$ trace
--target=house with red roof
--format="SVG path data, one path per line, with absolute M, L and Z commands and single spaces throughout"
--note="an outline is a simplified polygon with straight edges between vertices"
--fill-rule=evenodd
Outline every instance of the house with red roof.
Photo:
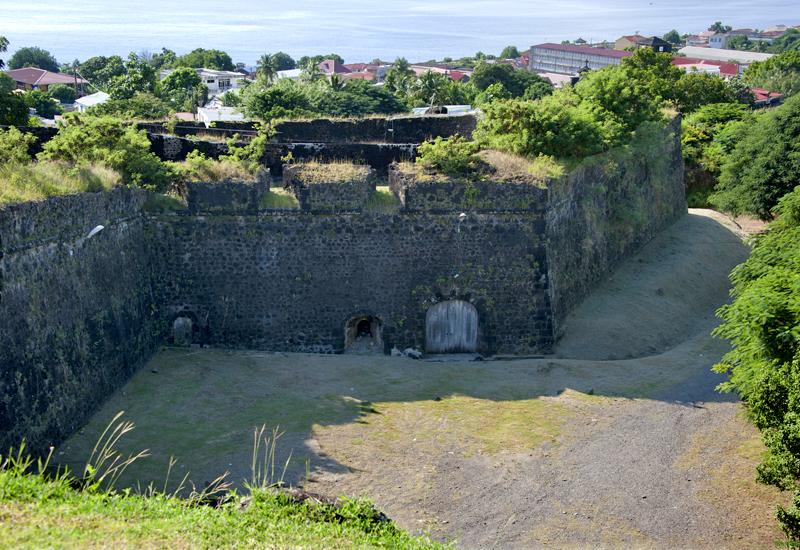
M 620 64 L 622 59 L 634 55 L 629 51 L 622 51 L 611 49 L 569 44 L 546 43 L 532 46 L 531 51 L 529 69 L 535 72 L 543 72 L 573 75 L 587 68 L 593 70 Z
M 333 59 L 327 59 L 322 61 L 317 65 L 322 73 L 328 76 L 335 74 L 340 75 L 348 74 L 352 72 L 352 71 L 342 64 Z
M 48 87 L 55 84 L 62 84 L 77 87 L 78 95 L 84 95 L 89 82 L 82 78 L 67 74 L 53 72 L 33 67 L 27 67 L 18 69 L 10 70 L 5 73 L 14 80 L 18 89 L 47 91 Z
M 713 73 L 725 78 L 729 78 L 740 75 L 743 71 L 742 67 L 736 63 L 687 57 L 674 57 L 671 63 L 687 72 L 695 71 Z

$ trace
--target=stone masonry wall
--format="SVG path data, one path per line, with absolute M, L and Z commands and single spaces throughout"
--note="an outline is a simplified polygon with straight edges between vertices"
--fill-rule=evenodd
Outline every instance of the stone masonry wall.
M 153 221 L 157 229 L 158 255 L 168 260 L 167 306 L 172 317 L 188 313 L 192 319 L 206 320 L 201 332 L 211 345 L 288 351 L 337 352 L 343 350 L 345 325 L 350 318 L 364 314 L 380 318 L 386 350 L 393 346 L 424 348 L 424 321 L 426 309 L 435 302 L 451 298 L 464 299 L 474 304 L 480 313 L 479 344 L 481 352 L 540 352 L 549 350 L 552 340 L 542 215 L 471 213 L 461 222 L 458 213 L 353 213 L 330 215 L 296 212 L 279 214 L 275 212 L 252 216 L 163 217 Z
M 633 253 L 668 225 L 687 212 L 684 187 L 680 137 L 680 117 L 675 117 L 665 130 L 652 127 L 642 130 L 629 148 L 589 159 L 566 177 L 551 183 L 547 208 L 547 244 L 553 306 L 557 338 L 561 331 L 564 318 L 591 290 L 595 284 L 614 268 L 623 258 Z
M 0 208 L 0 450 L 19 445 L 23 436 L 32 450 L 39 451 L 69 435 L 144 362 L 163 339 L 163 331 L 159 329 L 156 284 L 142 209 L 146 194 L 124 189 L 108 194 L 86 194 Z M 100 224 L 105 228 L 90 238 L 89 233 Z

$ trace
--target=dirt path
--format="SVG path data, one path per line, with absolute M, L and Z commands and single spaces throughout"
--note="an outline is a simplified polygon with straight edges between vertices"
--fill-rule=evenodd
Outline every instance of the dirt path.
M 162 480 L 169 455 L 179 456 L 198 484 L 227 469 L 235 482 L 247 479 L 251 455 L 251 428 L 259 424 L 279 425 L 287 431 L 281 443 L 282 457 L 294 452 L 286 479 L 323 494 L 367 495 L 404 527 L 471 548 L 621 547 L 664 548 L 761 548 L 781 538 L 773 518 L 774 505 L 784 497 L 754 482 L 754 470 L 762 449 L 757 432 L 741 418 L 741 405 L 713 390 L 720 379 L 709 370 L 725 351 L 725 344 L 707 336 L 715 323 L 714 310 L 727 299 L 727 272 L 746 257 L 747 250 L 725 220 L 705 212 L 692 212 L 625 264 L 568 319 L 568 331 L 553 357 L 535 360 L 436 363 L 378 356 L 317 356 L 207 350 L 165 350 L 104 406 L 86 428 L 60 450 L 59 459 L 76 466 L 109 418 L 122 408 L 139 426 L 126 444 L 133 449 L 150 448 L 155 456 L 131 470 L 129 480 Z

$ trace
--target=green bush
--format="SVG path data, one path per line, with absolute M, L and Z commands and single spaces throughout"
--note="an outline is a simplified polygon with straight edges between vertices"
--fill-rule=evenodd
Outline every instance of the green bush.
M 13 127 L 6 130 L 0 129 L 0 165 L 9 164 L 25 164 L 31 161 L 31 157 L 29 151 L 30 146 L 37 140 L 33 135 L 22 132 Z
M 745 132 L 740 141 L 724 163 L 716 190 L 709 200 L 720 209 L 736 214 L 749 213 L 765 220 L 772 218 L 772 211 L 780 198 L 800 184 L 800 96 L 792 96 L 781 106 L 764 114 Z
M 751 86 L 760 87 L 790 95 L 800 92 L 800 51 L 790 50 L 779 54 L 767 60 L 751 64 L 746 70 L 743 76 L 744 81 Z
M 119 172 L 125 185 L 134 185 L 155 190 L 166 190 L 170 182 L 170 176 L 166 165 L 154 154 L 150 151 L 150 143 L 144 131 L 139 131 L 117 119 L 105 117 L 80 116 L 73 114 L 66 117 L 55 137 L 45 145 L 38 158 L 45 160 L 59 160 L 78 165 L 84 163 L 105 165 Z
M 89 109 L 88 114 L 95 116 L 108 116 L 133 120 L 155 120 L 164 118 L 174 112 L 173 108 L 163 100 L 150 93 L 140 92 L 127 99 L 111 99 L 101 104 L 99 104 Z
M 757 238 L 750 259 L 733 270 L 732 277 L 734 302 L 721 308 L 717 314 L 724 320 L 713 334 L 730 340 L 732 348 L 715 367 L 716 372 L 729 373 L 729 378 L 720 389 L 737 392 L 744 402 L 749 417 L 762 432 L 768 453 L 758 468 L 758 480 L 784 489 L 796 489 L 800 474 L 800 185 L 781 199 L 776 209 L 778 217 L 770 226 L 769 232 Z M 778 517 L 792 547 L 800 546 L 800 493 L 796 493 L 792 507 L 779 509 Z
M 438 137 L 434 140 L 422 143 L 418 149 L 418 156 L 416 163 L 424 169 L 456 176 L 465 176 L 475 171 L 480 166 L 480 159 L 478 155 L 479 147 L 475 142 L 465 140 L 457 135 L 447 138 Z
M 56 84 L 48 87 L 48 95 L 62 103 L 74 103 L 76 97 L 76 93 L 74 87 L 63 84 Z
M 536 101 L 514 100 L 493 102 L 483 106 L 484 116 L 476 133 L 476 138 L 482 147 L 535 158 L 540 154 L 561 158 L 581 158 L 598 153 L 608 148 L 614 132 L 605 126 L 591 106 L 585 104 L 573 93 L 567 90 L 560 91 Z
M 64 112 L 59 103 L 55 100 L 47 93 L 36 90 L 31 90 L 23 93 L 23 100 L 27 107 L 34 109 L 37 115 L 43 118 L 52 119 L 58 114 Z

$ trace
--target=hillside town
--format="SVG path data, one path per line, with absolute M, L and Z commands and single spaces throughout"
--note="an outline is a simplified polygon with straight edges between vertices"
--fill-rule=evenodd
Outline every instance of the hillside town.
M 374 60 L 367 62 L 346 63 L 338 56 L 305 57 L 297 62 L 281 51 L 271 60 L 268 54 L 255 66 L 231 62 L 230 58 L 208 67 L 193 67 L 197 76 L 183 86 L 193 86 L 194 100 L 171 112 L 178 120 L 198 120 L 208 125 L 221 121 L 239 121 L 251 118 L 237 103 L 236 95 L 261 76 L 273 82 L 323 79 L 340 85 L 352 81 L 362 81 L 378 87 L 387 86 L 386 77 L 399 70 L 418 79 L 431 74 L 462 84 L 469 83 L 477 64 L 503 65 L 538 75 L 556 88 L 576 83 L 584 72 L 618 64 L 640 47 L 672 55 L 672 64 L 684 71 L 713 75 L 725 80 L 740 78 L 752 63 L 765 61 L 776 55 L 768 50 L 795 49 L 800 42 L 800 26 L 776 25 L 763 30 L 733 29 L 718 22 L 705 31 L 684 35 L 672 30 L 663 37 L 634 34 L 621 36 L 612 42 L 606 41 L 589 44 L 582 37 L 570 42 L 536 44 L 523 52 L 512 46 L 498 56 L 479 53 L 466 59 L 418 62 Z M 123 59 L 114 56 L 107 58 L 100 56 L 81 63 L 77 61 L 70 65 L 39 67 L 33 62 L 6 71 L 20 93 L 42 92 L 28 101 L 40 107 L 31 106 L 31 114 L 38 117 L 42 124 L 52 124 L 62 112 L 83 111 L 104 103 L 121 93 L 109 89 L 109 83 L 95 73 L 94 64 L 105 59 L 123 71 Z M 782 91 L 753 86 L 754 106 L 763 107 L 779 104 L 783 96 Z M 420 114 L 450 98 L 429 88 L 429 95 L 417 99 L 410 110 Z M 161 67 L 166 58 L 176 59 L 175 53 L 165 49 L 161 54 L 142 53 L 142 60 Z M 154 78 L 162 82 L 175 72 L 176 68 L 160 68 Z M 468 111 L 477 105 L 465 104 L 460 106 L 450 105 L 449 110 Z M 433 87 L 442 85 L 440 80 Z

